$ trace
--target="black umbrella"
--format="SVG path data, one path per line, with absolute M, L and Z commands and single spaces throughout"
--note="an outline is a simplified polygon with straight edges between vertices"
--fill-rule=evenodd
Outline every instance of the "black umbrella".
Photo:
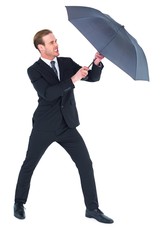
M 66 6 L 67 11 L 68 15 L 68 19 L 87 39 L 97 50 L 100 53 L 125 72 L 129 75 L 135 80 L 145 80 L 149 81 L 148 67 L 146 58 L 144 52 L 137 42 L 135 38 L 134 38 L 125 30 L 124 26 L 118 23 L 114 20 L 108 15 L 101 12 L 93 8 L 80 6 Z

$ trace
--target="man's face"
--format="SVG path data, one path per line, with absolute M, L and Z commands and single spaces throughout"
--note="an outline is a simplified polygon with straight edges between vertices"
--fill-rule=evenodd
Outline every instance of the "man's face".
M 49 34 L 43 37 L 43 39 L 44 45 L 41 45 L 41 43 L 38 47 L 41 53 L 41 56 L 50 60 L 51 60 L 55 57 L 59 56 L 59 52 L 58 47 L 57 40 L 53 34 L 54 33 L 49 33 Z

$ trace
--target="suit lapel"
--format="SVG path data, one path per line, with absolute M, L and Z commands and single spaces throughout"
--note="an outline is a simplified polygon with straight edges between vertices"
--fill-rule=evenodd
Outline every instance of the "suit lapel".
M 40 72 L 47 81 L 48 82 L 53 84 L 56 80 L 56 82 L 58 81 L 59 83 L 59 80 L 57 76 L 51 67 L 42 60 L 40 58 L 36 63 L 37 70 Z

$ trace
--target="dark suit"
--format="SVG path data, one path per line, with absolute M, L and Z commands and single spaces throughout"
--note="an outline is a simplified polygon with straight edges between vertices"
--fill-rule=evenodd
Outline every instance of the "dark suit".
M 28 68 L 28 75 L 38 95 L 38 106 L 33 115 L 33 126 L 29 141 L 27 153 L 19 174 L 15 196 L 15 202 L 19 202 L 26 203 L 29 191 L 32 174 L 40 159 L 50 144 L 55 141 L 61 145 L 68 153 L 77 166 L 79 172 L 84 199 L 87 209 L 93 209 L 98 207 L 98 202 L 96 189 L 92 164 L 87 148 L 81 136 L 78 132 L 76 128 L 79 124 L 79 120 L 74 95 L 74 85 L 71 80 L 71 78 L 81 67 L 70 58 L 57 57 L 60 74 L 60 81 L 51 67 L 47 65 L 44 61 L 40 59 Z M 93 65 L 85 81 L 94 82 L 99 80 L 103 66 L 102 64 L 99 66 Z

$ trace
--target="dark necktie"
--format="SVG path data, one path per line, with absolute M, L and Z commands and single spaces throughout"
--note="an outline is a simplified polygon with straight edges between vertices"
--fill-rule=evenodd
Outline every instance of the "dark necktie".
M 57 70 L 55 66 L 55 61 L 51 61 L 51 64 L 52 68 L 57 76 L 58 76 L 58 74 Z

